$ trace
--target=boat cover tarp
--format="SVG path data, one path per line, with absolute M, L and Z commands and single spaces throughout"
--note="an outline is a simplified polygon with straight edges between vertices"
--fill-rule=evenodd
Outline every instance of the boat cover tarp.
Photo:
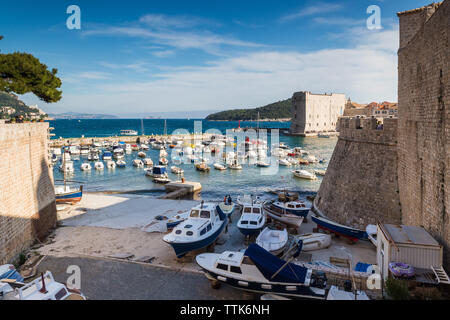
M 0 275 L 0 280 L 4 279 L 8 279 L 15 280 L 22 283 L 24 282 L 24 279 L 17 270 L 13 269 L 14 270 L 10 270 Z
M 166 172 L 166 167 L 159 167 L 157 166 L 153 168 L 153 174 L 165 174 Z
M 226 215 L 222 210 L 218 204 L 216 207 L 216 209 L 219 215 L 220 219 L 221 220 L 223 221 L 226 217 Z
M 307 268 L 290 263 L 285 266 L 286 262 L 267 251 L 256 244 L 252 243 L 245 252 L 245 256 L 249 257 L 267 280 L 275 282 L 290 283 L 304 283 L 308 270 Z M 278 273 L 274 278 L 273 275 L 278 272 Z
M 360 272 L 364 272 L 364 273 L 368 272 L 369 268 L 373 267 L 371 266 L 373 265 L 361 262 L 358 262 L 355 267 L 355 271 Z

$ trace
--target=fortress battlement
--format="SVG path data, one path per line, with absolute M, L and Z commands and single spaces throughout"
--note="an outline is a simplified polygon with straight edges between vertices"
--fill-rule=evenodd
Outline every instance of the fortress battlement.
M 374 118 L 359 117 L 342 117 L 338 119 L 338 129 L 340 133 L 339 138 L 345 140 L 349 141 L 362 142 L 391 145 L 396 145 L 397 139 L 398 118 L 385 118 L 382 125 L 378 125 L 378 120 Z

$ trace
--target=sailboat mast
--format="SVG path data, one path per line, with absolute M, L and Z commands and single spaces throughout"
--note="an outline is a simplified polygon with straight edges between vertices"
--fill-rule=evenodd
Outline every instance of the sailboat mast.
M 141 128 L 142 136 L 144 136 L 144 128 L 143 119 L 141 119 Z

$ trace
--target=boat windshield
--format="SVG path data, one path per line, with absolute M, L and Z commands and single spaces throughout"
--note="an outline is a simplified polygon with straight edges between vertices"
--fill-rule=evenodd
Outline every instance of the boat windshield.
M 192 210 L 190 214 L 190 217 L 195 218 L 199 217 L 199 210 Z
M 209 219 L 210 217 L 210 212 L 208 211 L 202 210 L 200 214 L 200 218 L 202 218 Z
M 255 207 L 257 208 L 253 208 L 253 213 L 255 213 L 259 214 L 260 212 L 260 208 L 259 208 Z
M 244 213 L 251 213 L 251 207 L 245 207 L 244 209 Z

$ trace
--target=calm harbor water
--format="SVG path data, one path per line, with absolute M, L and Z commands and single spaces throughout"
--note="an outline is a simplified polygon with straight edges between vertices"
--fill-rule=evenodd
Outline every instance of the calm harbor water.
M 258 168 L 254 164 L 244 163 L 242 171 L 219 171 L 212 169 L 208 174 L 196 171 L 194 165 L 189 163 L 177 165 L 185 170 L 184 177 L 189 181 L 197 181 L 201 183 L 203 189 L 201 195 L 202 199 L 209 200 L 221 200 L 225 194 L 230 194 L 234 197 L 243 193 L 248 193 L 268 196 L 268 190 L 284 188 L 297 191 L 305 197 L 318 191 L 322 177 L 315 181 L 309 181 L 295 178 L 291 172 L 294 168 L 279 166 L 274 174 L 268 174 L 273 168 Z M 107 169 L 99 171 L 84 172 L 80 170 L 81 164 L 87 161 L 87 157 L 79 156 L 73 159 L 75 172 L 69 179 L 83 183 L 85 190 L 90 191 L 120 191 L 147 190 L 148 194 L 158 196 L 164 191 L 164 185 L 153 183 L 152 179 L 146 176 L 144 169 L 132 167 L 132 161 L 137 158 L 137 151 L 125 155 L 126 168 Z M 54 128 L 55 138 L 64 137 L 102 137 L 118 135 L 119 131 L 123 129 L 131 129 L 141 132 L 141 119 L 115 119 L 113 120 L 62 120 L 51 121 L 50 126 Z M 321 159 L 326 159 L 325 163 L 306 166 L 299 166 L 295 168 L 309 170 L 318 169 L 326 169 L 333 152 L 337 139 L 331 138 L 295 137 L 280 135 L 279 139 L 290 147 L 301 147 Z M 171 133 L 177 129 L 186 129 L 190 132 L 194 132 L 194 120 L 180 119 L 169 120 L 167 122 L 167 134 Z M 203 132 L 209 129 L 216 129 L 225 134 L 227 129 L 236 128 L 239 122 L 213 122 L 201 120 Z M 154 119 L 144 120 L 144 134 L 164 134 L 164 120 Z M 271 122 L 260 122 L 260 128 L 288 128 L 291 123 Z M 152 158 L 153 162 L 157 164 L 159 157 L 159 150 L 150 149 L 146 152 L 148 157 Z M 54 174 L 55 180 L 62 180 L 62 174 L 59 170 L 59 162 L 54 167 Z M 256 122 L 241 122 L 241 127 L 256 127 Z M 169 171 L 170 180 L 179 180 L 179 177 Z M 269 138 L 268 145 L 272 145 Z M 171 148 L 168 152 L 170 157 Z M 169 167 L 174 164 L 169 163 Z

